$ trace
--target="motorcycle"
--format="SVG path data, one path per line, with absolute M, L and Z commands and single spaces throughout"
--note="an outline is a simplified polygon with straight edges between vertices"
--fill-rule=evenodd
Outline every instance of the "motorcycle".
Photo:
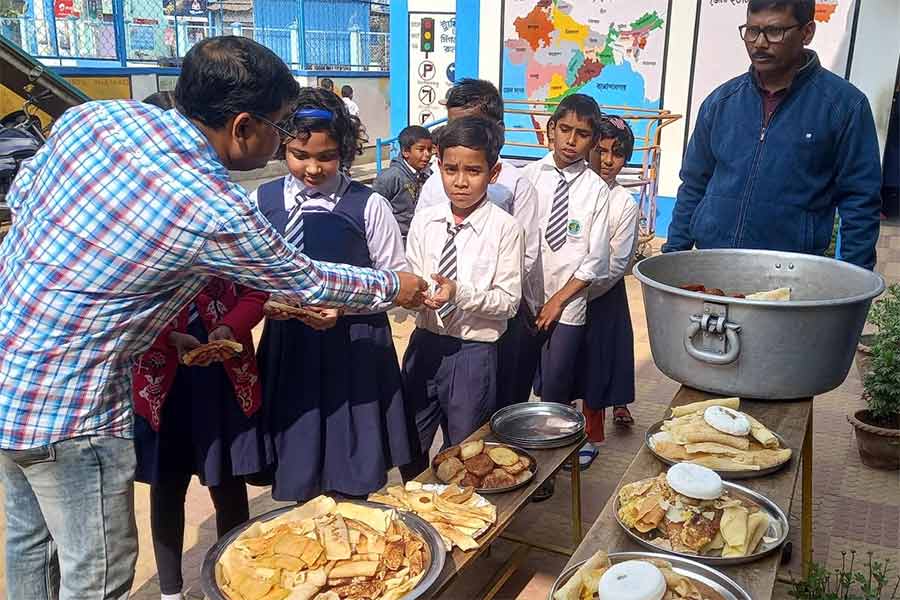
M 5 197 L 22 163 L 33 156 L 46 140 L 45 134 L 40 120 L 35 113 L 35 106 L 27 101 L 22 109 L 11 113 L 0 119 L 0 223 L 5 223 L 11 220 L 10 211 L 5 201 Z

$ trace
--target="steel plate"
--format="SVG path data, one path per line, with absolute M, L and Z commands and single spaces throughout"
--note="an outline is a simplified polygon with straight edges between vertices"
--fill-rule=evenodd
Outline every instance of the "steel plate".
M 521 455 L 525 456 L 530 460 L 531 464 L 529 468 L 531 475 L 528 479 L 514 485 L 500 488 L 475 488 L 475 491 L 480 494 L 488 494 L 503 493 L 515 490 L 525 486 L 531 483 L 537 470 L 537 461 L 534 456 L 522 448 L 511 444 L 492 442 L 484 442 L 485 448 L 496 447 L 505 447 L 510 449 Z M 437 478 L 434 460 L 432 460 L 431 467 L 433 472 Z
M 749 594 L 742 589 L 738 584 L 718 571 L 692 560 L 663 554 L 643 552 L 621 552 L 609 554 L 610 561 L 615 564 L 629 560 L 644 560 L 655 559 L 664 560 L 670 563 L 676 573 L 692 580 L 699 586 L 719 595 L 715 600 L 752 600 Z M 548 600 L 552 600 L 556 591 L 565 584 L 586 561 L 582 561 L 565 570 L 557 579 L 549 593 Z M 597 598 L 596 591 L 593 597 Z
M 559 403 L 541 402 L 529 402 L 510 406 L 497 411 L 491 419 L 491 431 L 501 440 L 524 448 L 537 449 L 549 449 L 571 445 L 582 438 L 585 427 L 585 418 L 580 412 L 571 407 Z
M 623 523 L 619 516 L 620 501 L 617 494 L 615 507 L 616 511 L 616 519 L 620 527 L 637 543 L 649 549 L 674 556 L 678 556 L 716 566 L 723 566 L 749 563 L 760 559 L 778 550 L 787 539 L 789 534 L 789 523 L 786 515 L 776 504 L 764 496 L 750 489 L 731 482 L 723 481 L 723 488 L 735 497 L 748 499 L 758 505 L 770 518 L 769 530 L 765 533 L 764 538 L 775 538 L 772 542 L 761 541 L 757 551 L 744 557 L 725 558 L 713 556 L 695 555 L 666 550 L 652 544 L 649 540 L 659 536 L 649 533 L 644 535 L 632 530 Z
M 341 501 L 389 510 L 394 510 L 405 525 L 422 537 L 426 544 L 428 557 L 428 567 L 417 585 L 404 596 L 401 600 L 414 600 L 423 596 L 437 580 L 444 566 L 446 550 L 442 539 L 439 534 L 430 524 L 413 513 L 397 509 L 387 505 L 361 500 L 341 500 Z M 269 521 L 297 507 L 290 506 L 271 511 L 256 517 L 232 530 L 215 543 L 207 552 L 201 570 L 201 588 L 207 600 L 229 600 L 220 590 L 216 581 L 215 567 L 224 551 L 238 536 L 255 523 Z
M 780 470 L 790 463 L 796 453 L 795 449 L 791 449 L 792 453 L 788 460 L 778 465 L 755 471 L 748 470 L 740 471 L 727 471 L 712 469 L 724 479 L 733 480 L 749 479 L 761 477 L 774 473 Z M 647 448 L 657 459 L 666 464 L 671 465 L 679 464 L 678 462 L 665 457 L 655 451 L 650 442 L 651 436 L 660 431 L 664 421 L 659 421 L 650 427 L 645 434 L 645 444 Z M 778 434 L 773 431 L 773 435 L 778 439 L 781 448 L 789 448 L 784 439 Z

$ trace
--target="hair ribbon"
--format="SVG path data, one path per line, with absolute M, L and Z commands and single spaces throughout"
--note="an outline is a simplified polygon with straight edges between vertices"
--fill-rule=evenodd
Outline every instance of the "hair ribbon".
M 330 111 L 322 109 L 310 108 L 305 108 L 296 111 L 294 114 L 294 118 L 305 118 L 318 119 L 330 121 L 334 119 L 334 114 Z

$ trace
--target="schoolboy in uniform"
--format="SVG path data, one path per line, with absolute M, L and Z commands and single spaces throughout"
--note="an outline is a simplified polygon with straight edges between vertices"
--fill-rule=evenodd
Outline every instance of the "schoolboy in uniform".
M 413 125 L 402 130 L 398 137 L 401 152 L 401 156 L 393 159 L 390 166 L 375 179 L 372 189 L 388 200 L 405 241 L 424 182 L 433 174 L 430 167 L 433 151 L 433 141 L 432 134 L 426 128 Z
M 535 389 L 544 401 L 570 403 L 578 352 L 582 342 L 586 317 L 588 286 L 599 283 L 608 278 L 609 264 L 608 187 L 597 174 L 592 171 L 585 159 L 597 141 L 602 114 L 595 100 L 583 94 L 574 94 L 562 100 L 551 119 L 554 140 L 553 151 L 544 158 L 527 166 L 523 171 L 538 191 L 538 221 L 541 233 L 541 257 L 544 292 L 543 302 L 535 323 L 541 334 L 541 348 L 535 380 Z M 546 497 L 553 493 L 551 484 L 546 487 Z
M 451 122 L 441 133 L 439 150 L 441 178 L 449 201 L 415 213 L 407 241 L 407 257 L 411 270 L 432 278 L 437 285 L 420 314 L 403 361 L 403 390 L 408 409 L 415 413 L 420 442 L 420 457 L 400 470 L 406 480 L 416 476 L 427 467 L 429 450 L 439 425 L 443 432 L 444 446 L 461 442 L 488 419 L 496 408 L 498 341 L 520 305 L 522 288 L 523 233 L 518 221 L 487 199 L 488 184 L 496 178 L 501 166 L 497 163 L 503 134 L 497 123 L 478 117 L 462 117 Z
M 527 353 L 537 347 L 532 338 L 534 318 L 542 302 L 543 287 L 539 262 L 541 244 L 537 216 L 537 193 L 522 171 L 510 162 L 500 159 L 501 168 L 497 180 L 488 187 L 488 198 L 516 218 L 524 230 L 525 250 L 523 269 L 523 301 L 515 318 L 511 319 L 500 343 L 500 379 L 505 382 L 499 391 L 498 408 L 516 403 L 529 401 L 531 381 L 522 376 L 520 365 L 533 365 L 537 355 Z M 504 105 L 498 89 L 489 80 L 463 79 L 450 90 L 446 100 L 448 121 L 467 115 L 481 116 L 504 127 Z M 439 177 L 433 176 L 423 186 L 418 205 L 421 209 L 448 201 Z

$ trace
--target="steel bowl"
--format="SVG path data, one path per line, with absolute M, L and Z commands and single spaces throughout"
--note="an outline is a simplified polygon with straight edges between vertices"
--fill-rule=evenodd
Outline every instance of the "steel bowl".
M 692 560 L 663 554 L 644 552 L 621 552 L 609 554 L 610 562 L 614 564 L 630 560 L 648 560 L 653 559 L 668 561 L 676 573 L 690 579 L 699 586 L 707 588 L 720 596 L 721 600 L 752 600 L 749 594 L 742 589 L 738 584 L 723 574 L 709 567 Z M 558 578 L 552 587 L 548 596 L 548 600 L 553 600 L 553 596 L 575 573 L 586 561 L 582 561 L 565 570 Z
M 811 397 L 833 390 L 843 382 L 852 363 L 859 338 L 872 300 L 884 290 L 884 279 L 871 271 L 829 258 L 786 252 L 738 249 L 673 252 L 644 259 L 635 266 L 634 274 L 642 285 L 652 355 L 657 366 L 667 376 L 686 385 L 717 394 L 760 399 L 787 399 Z M 787 302 L 748 300 L 687 291 L 679 287 L 690 284 L 698 284 L 744 294 L 790 286 L 793 298 Z
M 768 515 L 770 520 L 769 527 L 765 537 L 774 537 L 774 541 L 767 542 L 763 540 L 754 552 L 744 557 L 732 557 L 724 558 L 720 556 L 695 555 L 666 550 L 654 545 L 649 541 L 659 536 L 652 533 L 642 534 L 628 527 L 619 516 L 619 511 L 621 504 L 617 494 L 615 507 L 616 513 L 616 519 L 620 527 L 638 544 L 656 552 L 662 552 L 668 555 L 677 556 L 715 566 L 725 566 L 749 563 L 760 559 L 778 550 L 788 538 L 789 532 L 789 522 L 787 516 L 776 504 L 766 497 L 748 488 L 723 480 L 723 488 L 733 497 L 742 497 L 758 505 L 762 511 Z
M 427 522 L 414 513 L 400 510 L 384 504 L 361 500 L 341 500 L 351 503 L 395 511 L 406 526 L 416 533 L 425 541 L 428 555 L 428 567 L 416 586 L 404 596 L 402 600 L 414 600 L 425 595 L 438 579 L 444 566 L 446 550 L 440 534 Z M 201 588 L 207 600 L 229 600 L 219 588 L 216 578 L 216 566 L 226 548 L 247 529 L 257 522 L 269 521 L 295 508 L 295 506 L 288 506 L 262 514 L 237 527 L 218 540 L 206 553 L 201 569 Z
M 496 412 L 492 417 L 490 423 L 492 432 L 498 439 L 523 448 L 536 449 L 549 449 L 568 446 L 580 440 L 583 436 L 586 424 L 583 414 L 571 407 L 563 404 L 548 402 L 527 402 L 506 407 Z
M 749 479 L 761 477 L 774 473 L 780 470 L 790 463 L 793 459 L 796 451 L 792 449 L 792 453 L 788 460 L 778 465 L 754 471 L 753 470 L 731 471 L 712 469 L 724 479 L 733 480 Z M 648 450 L 659 460 L 668 465 L 674 465 L 679 463 L 656 452 L 651 443 L 651 437 L 655 434 L 661 431 L 662 426 L 665 421 L 658 421 L 647 430 L 645 434 L 645 444 Z M 771 432 L 777 439 L 781 448 L 789 448 L 785 441 L 778 433 Z

